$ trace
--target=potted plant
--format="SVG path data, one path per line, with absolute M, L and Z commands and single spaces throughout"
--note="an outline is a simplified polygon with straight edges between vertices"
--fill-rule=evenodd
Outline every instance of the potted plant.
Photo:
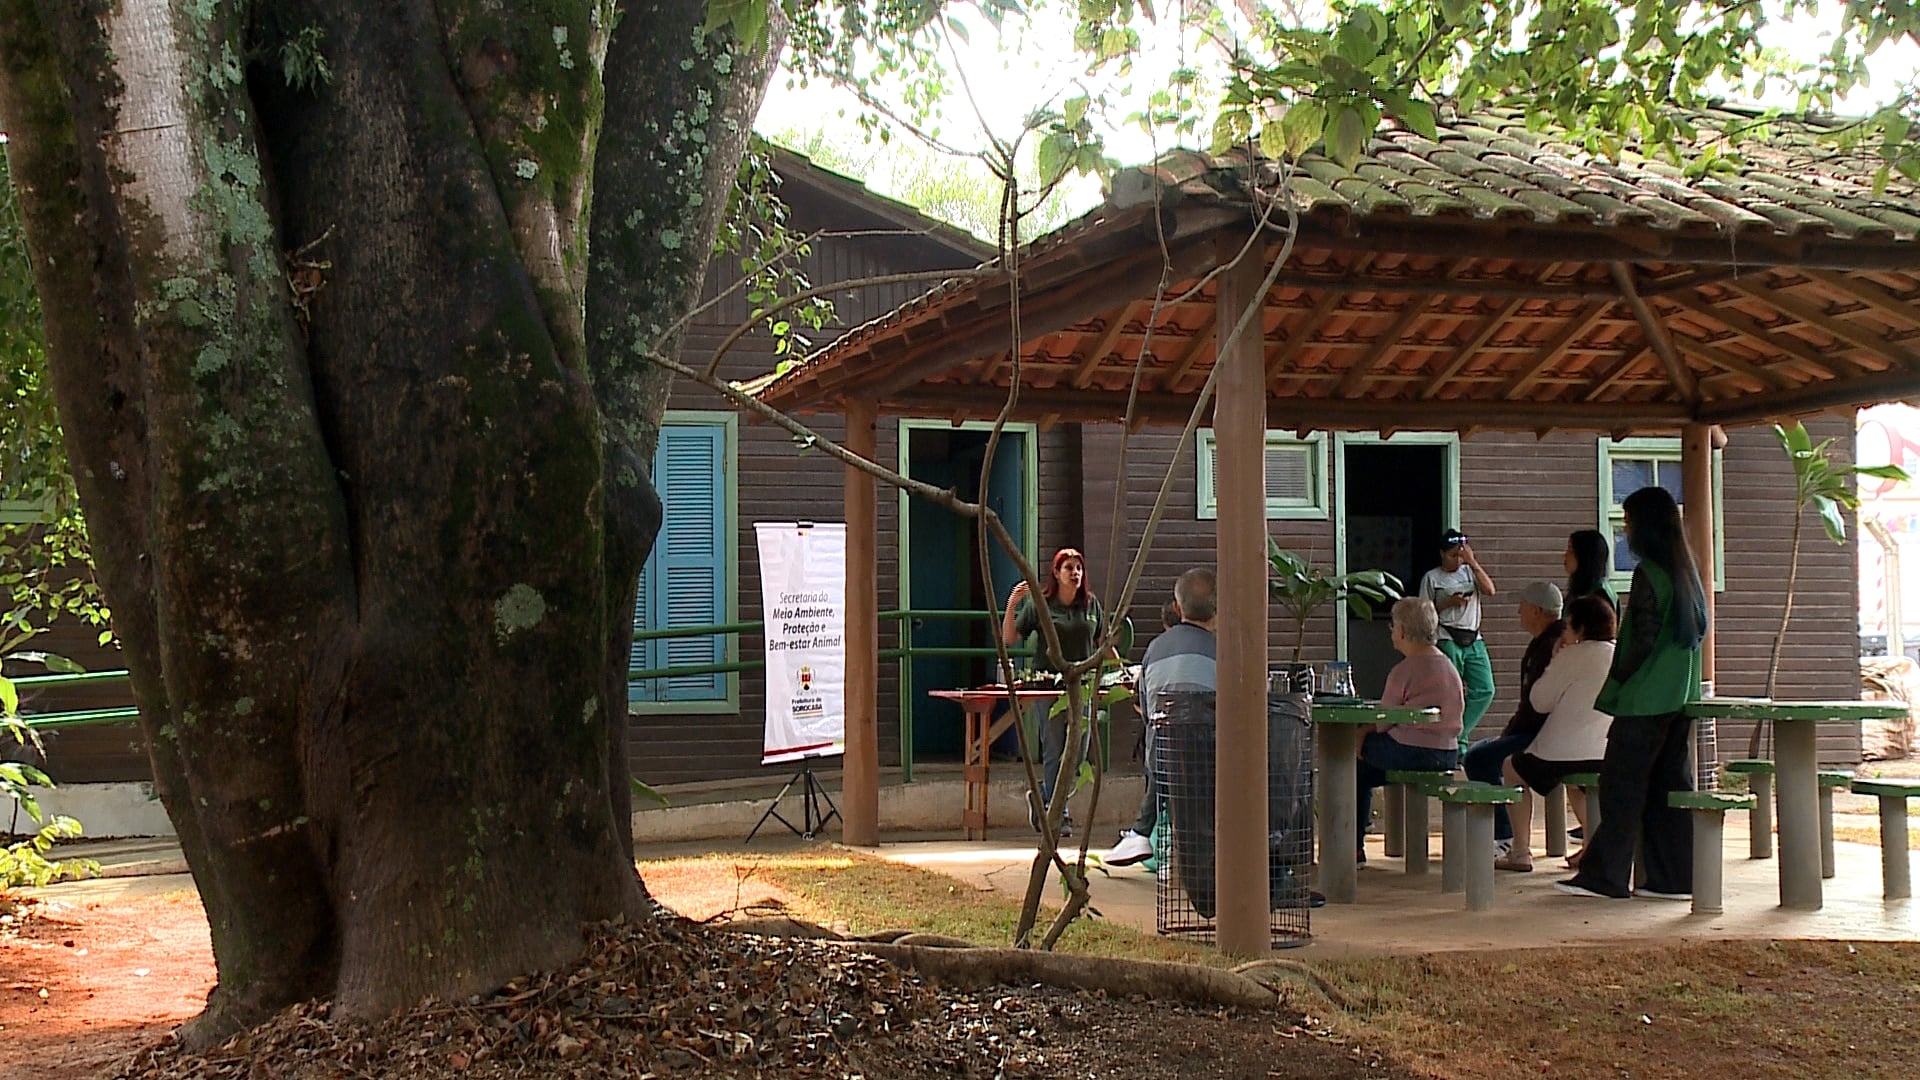
M 1349 610 L 1359 618 L 1371 618 L 1375 605 L 1400 599 L 1403 585 L 1394 575 L 1378 569 L 1362 570 L 1339 576 L 1317 570 L 1308 559 L 1282 548 L 1269 536 L 1268 545 L 1270 598 L 1294 624 L 1294 638 L 1288 670 L 1293 687 L 1303 692 L 1306 668 L 1301 662 L 1308 625 L 1316 613 L 1325 605 L 1344 598 Z

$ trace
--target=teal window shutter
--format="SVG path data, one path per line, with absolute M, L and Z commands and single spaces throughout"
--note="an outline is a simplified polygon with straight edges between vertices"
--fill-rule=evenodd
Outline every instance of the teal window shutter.
M 641 577 L 635 616 L 635 628 L 678 628 L 718 624 L 726 621 L 726 537 L 727 431 L 723 424 L 671 423 L 663 425 L 654 465 L 654 482 L 664 506 L 664 521 Z M 726 661 L 725 638 L 719 634 L 635 643 L 630 671 L 719 664 Z M 660 702 L 726 701 L 729 680 L 725 673 L 699 673 L 630 683 L 630 700 Z

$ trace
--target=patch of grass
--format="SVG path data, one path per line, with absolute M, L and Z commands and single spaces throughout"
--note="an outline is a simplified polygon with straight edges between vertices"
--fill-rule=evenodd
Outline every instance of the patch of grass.
M 1348 1017 L 1348 1033 L 1392 1051 L 1409 1064 L 1444 1079 L 1549 1074 L 1559 1077 L 1686 1077 L 1712 1073 L 1783 1080 L 1833 1080 L 1920 1075 L 1919 1023 L 1910 1007 L 1920 973 L 1920 945 L 1811 942 L 1714 942 L 1633 948 L 1563 949 L 1354 959 L 1325 963 L 1320 969 L 1360 1002 Z
M 1003 894 L 979 891 L 948 875 L 890 862 L 860 852 L 838 851 L 829 856 L 809 852 L 789 855 L 709 856 L 641 864 L 642 875 L 669 879 L 711 864 L 711 872 L 732 883 L 750 863 L 752 877 L 775 888 L 794 917 L 857 934 L 904 928 L 950 936 L 987 945 L 1010 945 L 1018 922 L 1019 902 Z M 1057 949 L 1062 952 L 1224 965 L 1227 961 L 1214 949 L 1161 939 L 1155 935 L 1104 920 L 1082 918 L 1065 932 Z M 1043 932 L 1057 905 L 1057 895 L 1044 904 L 1038 932 Z M 662 890 L 660 898 L 672 905 L 672 892 Z

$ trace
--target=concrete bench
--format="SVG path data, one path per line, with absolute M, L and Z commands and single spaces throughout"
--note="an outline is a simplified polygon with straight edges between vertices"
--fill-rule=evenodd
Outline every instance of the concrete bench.
M 1420 770 L 1391 770 L 1386 773 L 1387 790 L 1396 797 L 1389 799 L 1386 809 L 1387 823 L 1388 855 L 1404 854 L 1404 873 L 1416 876 L 1428 873 L 1430 853 L 1428 798 L 1441 787 L 1456 782 L 1451 772 Z M 1391 850 L 1396 824 L 1401 842 L 1399 851 Z M 1400 811 L 1400 821 L 1393 821 L 1395 807 Z
M 1719 914 L 1723 911 L 1724 877 L 1723 871 L 1724 817 L 1728 810 L 1752 810 L 1756 802 L 1754 794 L 1738 795 L 1719 792 L 1677 791 L 1669 794 L 1669 806 L 1691 812 L 1693 827 L 1693 876 L 1692 909 L 1695 914 Z
M 1772 791 L 1775 772 L 1775 762 L 1763 759 L 1743 759 L 1727 762 L 1724 768 L 1727 773 L 1746 776 L 1749 790 L 1756 799 L 1750 817 L 1750 859 L 1770 859 L 1773 854 L 1773 806 Z
M 1447 846 L 1443 853 L 1443 892 L 1449 876 L 1460 882 L 1466 894 L 1466 910 L 1483 911 L 1491 908 L 1495 891 L 1493 859 L 1493 808 L 1497 805 L 1512 805 L 1525 795 L 1523 789 L 1477 783 L 1456 783 L 1439 789 L 1444 813 L 1453 828 L 1443 828 L 1443 839 Z
M 1577 773 L 1568 775 L 1563 778 L 1563 786 L 1583 788 L 1588 813 L 1583 836 L 1583 844 L 1591 840 L 1600 820 L 1600 781 L 1598 773 Z
M 1852 792 L 1878 797 L 1880 804 L 1880 837 L 1883 867 L 1884 895 L 1888 900 L 1911 897 L 1911 886 L 1908 843 L 1907 799 L 1920 796 L 1920 780 L 1870 779 L 1855 777 L 1851 783 Z
M 1821 857 L 1821 875 L 1823 879 L 1832 879 L 1835 875 L 1834 820 L 1834 789 L 1848 789 L 1853 778 L 1851 773 L 1834 770 L 1821 770 L 1817 776 L 1819 786 L 1818 803 L 1820 823 Z

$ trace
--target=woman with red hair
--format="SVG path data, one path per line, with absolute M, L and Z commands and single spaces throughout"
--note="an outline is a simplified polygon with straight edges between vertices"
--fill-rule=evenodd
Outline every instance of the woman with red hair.
M 1058 637 L 1066 665 L 1091 658 L 1102 635 L 1103 609 L 1088 587 L 1084 556 L 1075 548 L 1060 548 L 1053 557 L 1048 577 L 1042 589 L 1050 619 Z M 1029 792 L 1029 821 L 1037 832 L 1044 809 L 1051 801 L 1067 739 L 1067 715 L 1064 709 L 1054 713 L 1049 702 L 1039 702 L 1029 708 L 1028 723 L 1040 726 L 1042 753 L 1039 793 Z M 1012 647 L 1040 631 L 1039 610 L 1029 593 L 1027 581 L 1016 583 L 1005 607 L 1001 629 L 1002 641 Z M 1060 671 L 1046 649 L 1044 636 L 1036 636 L 1032 668 L 1041 671 Z M 1062 836 L 1071 835 L 1071 819 L 1063 816 Z M 1084 732 L 1079 757 L 1084 755 L 1087 740 Z

